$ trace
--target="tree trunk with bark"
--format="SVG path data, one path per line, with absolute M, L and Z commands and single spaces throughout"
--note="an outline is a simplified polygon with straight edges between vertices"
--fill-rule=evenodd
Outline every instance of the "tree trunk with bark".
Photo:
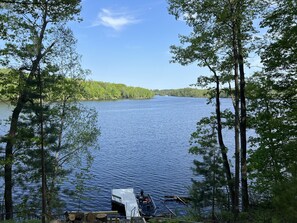
M 247 167 L 246 156 L 247 150 L 246 129 L 247 118 L 246 113 L 246 108 L 245 87 L 245 81 L 244 68 L 243 59 L 242 55 L 239 55 L 239 60 L 240 80 L 240 104 L 241 112 L 240 129 L 241 149 L 241 172 L 242 200 L 242 207 L 243 211 L 248 211 L 249 207 L 249 196 L 248 191 L 247 172 Z
M 224 143 L 222 131 L 221 111 L 220 100 L 220 82 L 219 77 L 214 69 L 208 63 L 206 58 L 204 58 L 204 62 L 214 75 L 216 84 L 215 94 L 216 104 L 216 112 L 217 128 L 218 140 L 220 148 L 221 154 L 223 160 L 223 164 L 226 176 L 228 187 L 230 193 L 231 201 L 231 208 L 234 213 L 235 211 L 235 201 L 236 197 L 235 196 L 234 179 L 233 179 L 227 154 L 227 148 Z
M 28 94 L 25 93 L 21 94 L 19 98 L 16 106 L 13 111 L 11 119 L 9 132 L 7 138 L 6 146 L 5 151 L 5 156 L 6 160 L 4 168 L 4 174 L 5 186 L 4 191 L 5 207 L 6 217 L 5 215 L 6 220 L 13 219 L 13 199 L 12 195 L 13 189 L 13 181 L 12 176 L 13 158 L 14 160 L 13 154 L 13 150 L 14 142 L 17 132 L 17 127 L 19 116 L 26 102 L 27 95 Z
M 230 192 L 232 209 L 234 212 L 235 208 L 235 193 L 233 179 L 230 168 L 230 166 L 227 155 L 227 149 L 224 143 L 222 131 L 221 117 L 220 100 L 220 95 L 219 78 L 216 74 L 215 76 L 216 82 L 216 115 L 217 121 L 218 135 L 218 139 L 222 157 L 223 161 L 223 165 L 224 167 L 228 185 L 228 188 Z
M 233 58 L 234 82 L 234 99 L 235 97 L 234 107 L 235 113 L 234 122 L 235 136 L 234 134 L 235 140 L 235 192 L 235 207 L 234 212 L 236 216 L 239 212 L 239 202 L 240 180 L 240 140 L 239 142 L 240 134 L 240 120 L 239 109 L 240 111 L 239 104 L 239 76 L 238 72 L 239 66 L 238 61 L 237 34 L 237 26 L 236 21 L 232 21 L 232 33 L 233 31 L 232 38 Z M 232 14 L 234 13 L 234 9 L 230 10 L 233 11 Z

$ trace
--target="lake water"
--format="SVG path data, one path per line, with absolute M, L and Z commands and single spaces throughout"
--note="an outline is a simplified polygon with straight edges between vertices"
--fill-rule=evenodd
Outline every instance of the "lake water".
M 101 102 L 82 102 L 87 106 L 95 108 L 99 113 L 99 123 L 101 131 L 101 135 L 98 140 L 100 146 L 100 150 L 94 154 L 95 158 L 92 171 L 95 177 L 86 183 L 90 186 L 94 186 L 100 190 L 86 194 L 91 199 L 82 202 L 83 209 L 87 211 L 92 210 L 111 210 L 111 189 L 133 187 L 137 191 L 143 190 L 148 193 L 152 194 L 159 205 L 164 195 L 187 195 L 189 186 L 191 185 L 193 155 L 188 154 L 190 134 L 195 130 L 197 121 L 201 118 L 209 115 L 214 111 L 214 107 L 206 104 L 206 99 L 196 98 L 166 97 L 157 96 L 152 99 L 146 100 L 125 100 Z M 7 105 L 0 104 L 0 114 L 3 117 L 9 114 Z M 77 208 L 77 204 L 65 197 L 68 209 L 73 209 Z M 230 99 L 222 99 L 222 108 L 228 108 L 232 106 Z M 232 144 L 233 137 L 231 134 L 226 144 Z M 1 126 L 1 134 L 5 132 Z

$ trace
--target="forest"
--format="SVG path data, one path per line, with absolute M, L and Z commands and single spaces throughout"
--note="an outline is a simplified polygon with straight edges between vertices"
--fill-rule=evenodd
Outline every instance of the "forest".
M 83 80 L 77 80 L 77 85 L 81 87 L 81 91 L 79 95 L 77 95 L 77 99 L 81 101 L 86 100 L 96 100 L 100 101 L 105 100 L 134 99 L 148 99 L 154 97 L 154 92 L 148 89 L 143 88 L 139 87 L 132 87 L 121 84 L 110 83 L 97 81 Z M 2 82 L 0 86 L 0 93 L 1 91 L 0 101 L 5 102 L 9 102 L 9 96 L 12 96 L 10 91 L 12 88 L 16 88 L 19 83 L 13 81 L 15 77 L 13 75 L 14 71 L 7 69 L 0 69 L 0 74 L 6 77 L 1 79 Z M 10 87 L 8 88 L 7 82 L 10 82 Z
M 85 92 L 82 96 L 83 101 L 84 100 L 107 100 L 128 99 L 147 99 L 151 98 L 155 95 L 154 94 L 151 90 L 139 87 L 130 87 L 123 84 L 108 83 L 95 81 L 85 81 L 81 83 L 83 87 Z
M 68 26 L 69 22 L 78 22 L 82 19 L 80 14 L 82 9 L 81 1 L 77 0 L 1 0 L 0 5 L 0 64 L 1 70 L 0 82 L 1 100 L 12 105 L 11 115 L 7 121 L 8 131 L 0 135 L 0 175 L 4 193 L 0 220 L 11 220 L 26 216 L 30 210 L 35 210 L 42 223 L 48 222 L 66 206 L 60 198 L 61 193 L 79 197 L 88 189 L 84 184 L 85 180 L 93 178 L 90 172 L 94 158 L 92 152 L 99 149 L 96 141 L 100 135 L 97 112 L 79 103 L 82 100 L 110 100 L 132 98 L 140 99 L 151 98 L 154 94 L 197 97 L 208 97 L 208 102 L 213 105 L 213 113 L 209 116 L 197 121 L 196 129 L 190 136 L 189 153 L 194 156 L 192 184 L 189 193 L 191 200 L 189 213 L 185 221 L 198 222 L 297 222 L 297 72 L 297 0 L 276 1 L 262 0 L 198 0 L 194 1 L 168 0 L 168 13 L 177 20 L 185 22 L 191 31 L 188 35 L 178 35 L 179 43 L 169 47 L 172 58 L 170 62 L 187 66 L 192 64 L 209 69 L 209 75 L 199 75 L 195 87 L 201 90 L 189 88 L 174 90 L 155 91 L 118 84 L 90 81 L 86 78 L 90 72 L 81 66 L 81 56 L 77 52 L 77 41 L 72 31 Z M 59 185 L 71 174 L 75 177 L 75 190 L 63 192 Z M 233 109 L 222 110 L 221 101 L 225 96 L 231 98 L 233 103 Z M 233 132 L 234 147 L 228 149 L 226 143 L 225 131 Z M 13 196 L 15 187 L 24 192 L 21 196 Z M 261 67 L 257 69 L 250 68 L 258 66 L 253 58 L 259 58 Z M 255 132 L 253 136 L 247 137 L 248 130 Z
M 170 89 L 154 90 L 152 91 L 156 94 L 154 95 L 167 96 L 186 97 L 205 98 L 209 97 L 210 91 L 209 89 L 203 89 L 202 87 L 198 88 L 193 88 L 187 87 L 189 88 L 174 89 Z M 229 96 L 225 91 L 221 91 L 220 95 L 222 98 L 226 97 L 230 97 Z
M 168 96 L 187 97 L 193 97 L 202 98 L 207 97 L 207 90 L 202 89 L 190 88 L 185 88 L 181 89 L 170 89 L 158 90 L 154 90 L 154 92 L 156 95 L 165 96 L 167 95 Z

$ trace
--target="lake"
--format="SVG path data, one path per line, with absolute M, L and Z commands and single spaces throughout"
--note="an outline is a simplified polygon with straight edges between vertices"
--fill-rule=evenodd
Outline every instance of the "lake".
M 95 158 L 92 170 L 93 178 L 86 183 L 90 186 L 95 186 L 99 191 L 86 194 L 91 200 L 82 201 L 83 209 L 87 211 L 96 210 L 111 210 L 111 189 L 133 187 L 138 193 L 142 188 L 145 193 L 151 193 L 156 201 L 157 205 L 161 205 L 161 199 L 166 195 L 187 195 L 189 186 L 191 185 L 192 171 L 192 162 L 195 156 L 188 154 L 190 134 L 195 130 L 197 121 L 201 118 L 209 115 L 214 111 L 214 107 L 206 104 L 206 99 L 200 98 L 166 97 L 157 96 L 152 99 L 146 100 L 126 100 L 99 102 L 81 102 L 87 106 L 95 108 L 99 114 L 99 122 L 101 134 L 98 140 L 100 150 L 94 154 Z M 66 197 L 63 198 L 67 201 L 67 209 L 76 209 L 79 205 Z M 0 104 L 0 114 L 3 117 L 9 114 L 9 109 L 5 104 Z M 230 108 L 232 104 L 230 99 L 222 99 L 222 108 Z M 232 141 L 235 136 L 230 135 L 226 144 L 232 145 Z M 1 134 L 5 132 L 1 126 Z M 72 185 L 63 185 L 66 187 Z

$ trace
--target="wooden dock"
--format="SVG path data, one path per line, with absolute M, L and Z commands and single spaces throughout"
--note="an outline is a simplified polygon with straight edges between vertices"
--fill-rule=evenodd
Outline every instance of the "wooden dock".
M 174 201 L 179 202 L 185 205 L 187 205 L 189 203 L 190 199 L 189 197 L 185 197 L 176 195 L 170 195 L 168 196 L 169 195 L 165 196 L 164 195 L 165 201 Z

